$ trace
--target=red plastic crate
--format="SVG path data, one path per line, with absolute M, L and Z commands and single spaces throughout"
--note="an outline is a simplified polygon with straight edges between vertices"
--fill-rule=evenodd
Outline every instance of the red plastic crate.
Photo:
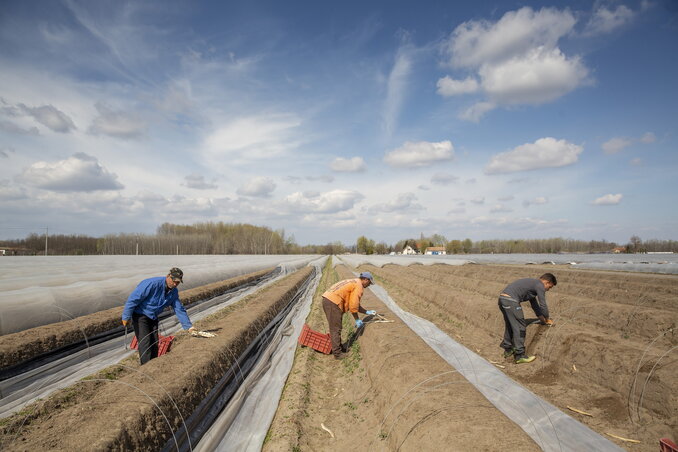
M 678 452 L 678 446 L 673 441 L 668 438 L 661 438 L 660 441 L 660 451 L 663 452 Z
M 171 345 L 175 337 L 176 336 L 163 336 L 159 334 L 158 337 L 158 356 L 161 356 L 170 351 Z M 138 344 L 136 336 L 134 336 L 130 345 L 130 349 L 135 350 L 138 348 Z
M 298 340 L 299 344 L 310 347 L 325 354 L 329 354 L 331 351 L 331 342 L 329 334 L 323 334 L 310 329 L 306 323 L 303 327 L 301 334 Z

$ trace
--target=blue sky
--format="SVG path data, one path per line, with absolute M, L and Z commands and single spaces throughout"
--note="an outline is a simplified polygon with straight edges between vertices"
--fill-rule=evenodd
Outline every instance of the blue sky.
M 677 188 L 678 60 L 678 4 L 670 0 L 543 2 L 539 1 L 417 2 L 202 2 L 4 1 L 0 12 L 0 238 L 22 237 L 31 232 L 100 235 L 119 232 L 153 233 L 163 221 L 185 224 L 207 221 L 243 222 L 283 229 L 299 243 L 353 242 L 360 235 L 388 243 L 422 234 L 441 234 L 449 239 L 538 238 L 557 237 L 625 242 L 634 234 L 646 239 L 678 239 L 678 211 L 673 198 Z

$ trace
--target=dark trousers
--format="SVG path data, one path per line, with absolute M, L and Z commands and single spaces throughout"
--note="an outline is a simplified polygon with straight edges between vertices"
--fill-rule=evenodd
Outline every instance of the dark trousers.
M 343 313 L 338 305 L 323 297 L 323 307 L 329 326 L 330 336 L 332 348 L 332 354 L 336 356 L 342 353 L 341 337 L 342 327 L 342 321 Z
M 158 356 L 158 329 L 159 319 L 154 320 L 142 314 L 133 313 L 132 318 L 133 327 L 137 340 L 141 366 L 142 365 Z
M 517 357 L 524 355 L 525 349 L 526 324 L 523 311 L 520 303 L 510 298 L 500 296 L 498 302 L 499 308 L 503 315 L 505 326 L 504 337 L 500 346 L 506 350 L 514 349 Z

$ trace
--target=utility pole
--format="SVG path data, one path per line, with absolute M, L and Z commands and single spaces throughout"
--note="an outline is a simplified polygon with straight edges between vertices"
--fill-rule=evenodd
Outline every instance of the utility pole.
M 46 227 L 45 230 L 46 230 L 45 235 L 45 256 L 47 256 L 48 252 L 48 227 Z

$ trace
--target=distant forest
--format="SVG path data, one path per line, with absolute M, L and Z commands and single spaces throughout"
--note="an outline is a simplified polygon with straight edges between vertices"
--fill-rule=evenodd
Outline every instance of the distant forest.
M 678 252 L 678 241 L 668 240 L 643 240 L 637 236 L 632 236 L 627 244 L 620 244 L 604 241 L 588 241 L 558 238 L 540 239 L 484 240 L 474 242 L 470 239 L 448 239 L 438 234 L 428 237 L 421 235 L 418 239 L 410 238 L 401 240 L 394 244 L 377 242 L 364 236 L 358 237 L 355 243 L 347 245 L 337 241 L 323 245 L 298 245 L 293 235 L 287 237 L 284 230 L 273 230 L 267 227 L 245 224 L 208 222 L 190 225 L 162 224 L 153 235 L 124 233 L 106 235 L 100 238 L 83 235 L 46 235 L 30 234 L 24 239 L 0 241 L 0 248 L 5 250 L 4 254 L 44 255 L 46 250 L 48 255 L 126 255 L 227 254 L 339 254 L 356 251 L 361 254 L 378 254 L 401 253 L 408 245 L 414 252 L 424 253 L 428 247 L 443 247 L 448 254 L 525 253 L 612 253 Z

